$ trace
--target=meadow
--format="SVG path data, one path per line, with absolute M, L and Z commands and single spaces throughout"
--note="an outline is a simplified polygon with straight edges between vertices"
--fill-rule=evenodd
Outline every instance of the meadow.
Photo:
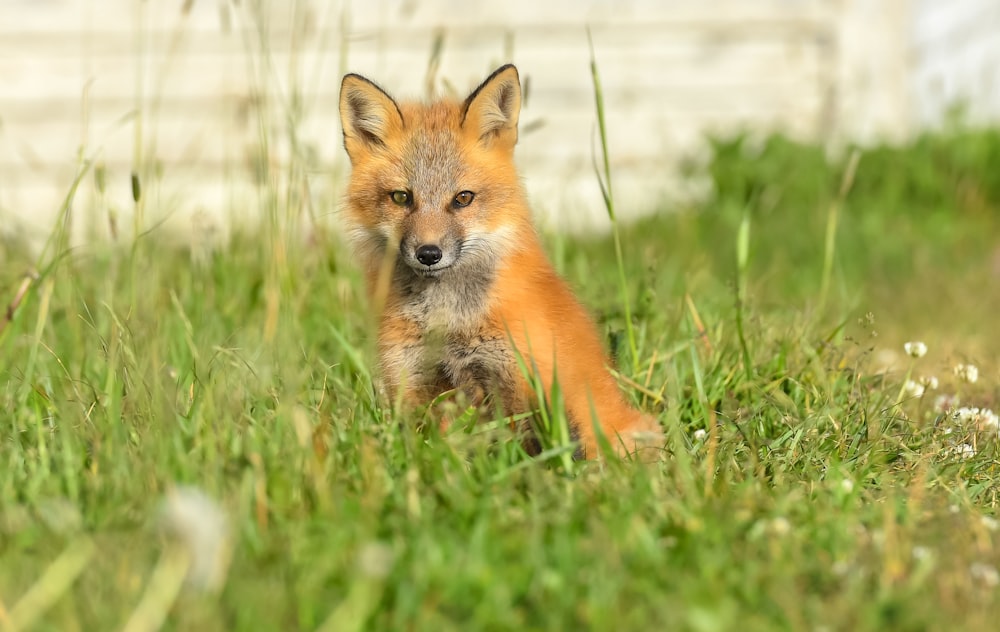
M 666 445 L 645 461 L 573 462 L 560 432 L 549 432 L 546 452 L 533 459 L 519 450 L 502 421 L 483 419 L 442 437 L 394 414 L 374 389 L 371 316 L 357 271 L 334 226 L 312 225 L 304 239 L 277 219 L 204 252 L 147 235 L 130 243 L 69 248 L 60 228 L 39 256 L 13 241 L 0 247 L 0 630 L 743 630 L 984 630 L 1000 619 L 1000 521 L 997 517 L 997 419 L 1000 402 L 1000 132 L 955 126 L 900 147 L 876 147 L 837 156 L 781 137 L 715 139 L 710 162 L 690 169 L 713 183 L 712 199 L 687 209 L 667 208 L 619 231 L 620 259 L 612 237 L 578 239 L 546 234 L 548 250 L 606 333 L 621 385 L 638 407 L 655 414 L 665 429 Z M 557 401 L 548 417 L 556 431 L 561 418 Z

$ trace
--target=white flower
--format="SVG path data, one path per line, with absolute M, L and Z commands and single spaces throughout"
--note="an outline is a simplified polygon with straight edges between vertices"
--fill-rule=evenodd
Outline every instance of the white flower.
M 938 379 L 934 376 L 924 376 L 920 378 L 919 383 L 927 389 L 930 390 L 936 390 L 939 385 Z
M 978 369 L 975 365 L 967 364 L 958 364 L 954 369 L 954 374 L 961 380 L 968 383 L 975 383 L 978 379 Z
M 704 429 L 697 429 L 693 434 L 693 440 L 700 442 L 705 440 L 707 436 L 707 431 Z
M 845 478 L 840 481 L 840 487 L 843 492 L 847 493 L 851 493 L 854 488 L 854 484 L 852 480 Z
M 980 521 L 983 527 L 990 531 L 997 531 L 1000 527 L 1000 521 L 992 517 L 988 516 L 981 516 Z
M 904 350 L 906 354 L 914 358 L 920 358 L 927 354 L 927 347 L 925 343 L 920 341 L 913 341 L 904 343 Z
M 1000 430 L 1000 417 L 990 409 L 974 407 L 961 407 L 952 413 L 953 418 L 960 423 L 975 425 L 978 430 L 991 430 L 996 431 Z
M 932 554 L 931 550 L 928 548 L 923 546 L 917 545 L 912 548 L 911 554 L 914 560 L 919 561 L 927 560 L 931 558 Z
M 990 409 L 980 409 L 980 429 L 985 429 L 1000 430 L 1000 417 Z
M 951 449 L 950 453 L 955 456 L 961 459 L 968 459 L 973 457 L 976 453 L 975 448 L 971 445 L 967 443 L 963 443 Z
M 953 419 L 961 423 L 969 423 L 975 421 L 978 417 L 980 409 L 976 407 L 962 407 L 955 410 L 952 414 Z
M 907 380 L 903 388 L 907 394 L 914 398 L 918 398 L 922 397 L 925 391 L 924 385 L 912 380 Z
M 949 412 L 957 406 L 959 402 L 959 398 L 955 395 L 942 394 L 936 397 L 934 401 L 934 411 L 940 413 Z
M 975 562 L 969 566 L 970 575 L 975 579 L 981 582 L 988 587 L 994 587 L 1000 584 L 1000 574 L 995 567 L 981 562 Z

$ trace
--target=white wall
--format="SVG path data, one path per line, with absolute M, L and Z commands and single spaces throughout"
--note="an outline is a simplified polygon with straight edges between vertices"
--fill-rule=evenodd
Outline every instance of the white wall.
M 82 156 L 93 156 L 107 173 L 107 191 L 97 194 L 92 176 L 84 179 L 74 207 L 80 235 L 107 236 L 109 208 L 122 228 L 130 226 L 129 172 L 142 171 L 148 224 L 164 222 L 160 230 L 195 231 L 259 218 L 264 202 L 252 165 L 263 160 L 280 178 L 293 152 L 309 157 L 308 192 L 316 215 L 333 220 L 346 160 L 341 148 L 337 103 L 340 76 L 348 70 L 368 75 L 398 96 L 421 96 L 431 90 L 464 94 L 501 62 L 515 60 L 527 85 L 519 159 L 529 192 L 544 223 L 583 230 L 606 222 L 591 167 L 595 120 L 586 28 L 590 27 L 604 85 L 618 208 L 625 217 L 657 208 L 665 198 L 697 193 L 698 185 L 678 177 L 678 160 L 704 151 L 704 133 L 723 133 L 742 127 L 781 129 L 811 140 L 905 138 L 917 123 L 938 121 L 944 104 L 957 95 L 969 95 L 985 117 L 998 115 L 997 0 L 672 0 L 508 0 L 502 3 L 489 0 L 271 0 L 263 17 L 251 14 L 252 1 L 194 0 L 185 14 L 182 0 L 0 0 L 0 231 L 23 230 L 40 238 L 49 230 Z M 441 48 L 433 74 L 428 64 L 437 43 Z
M 930 0 L 915 0 L 912 40 L 911 70 L 909 74 L 909 95 L 912 100 L 914 122 L 920 126 L 938 126 L 943 122 L 952 104 L 963 103 L 970 122 L 995 122 L 1000 120 L 1000 3 L 996 0 L 952 0 L 945 2 Z

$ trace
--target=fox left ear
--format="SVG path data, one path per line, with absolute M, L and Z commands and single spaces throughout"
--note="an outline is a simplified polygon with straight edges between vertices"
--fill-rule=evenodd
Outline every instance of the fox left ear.
M 400 133 L 404 126 L 403 118 L 397 103 L 385 92 L 370 80 L 355 74 L 348 74 L 343 78 L 340 97 L 340 111 L 345 147 L 349 156 L 353 160 L 364 151 L 370 152 L 385 147 L 389 138 Z
M 466 100 L 463 107 L 463 116 L 462 127 L 477 138 L 480 142 L 488 145 L 497 141 L 512 148 L 517 142 L 517 128 L 521 99 L 521 91 L 517 69 L 509 63 L 494 71 Z

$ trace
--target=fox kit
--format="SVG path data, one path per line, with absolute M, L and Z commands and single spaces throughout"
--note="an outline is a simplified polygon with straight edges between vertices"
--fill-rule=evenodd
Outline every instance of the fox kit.
M 439 395 L 455 389 L 475 405 L 491 404 L 507 416 L 530 411 L 540 405 L 522 367 L 527 367 L 550 396 L 555 379 L 562 393 L 571 434 L 579 443 L 577 458 L 596 458 L 599 454 L 598 431 L 620 452 L 629 452 L 659 432 L 655 421 L 628 406 L 608 370 L 597 328 L 543 254 L 513 160 L 521 98 L 519 76 L 513 64 L 496 69 L 465 101 L 441 100 L 429 104 L 396 101 L 372 82 L 354 73 L 344 76 L 339 103 L 345 147 L 353 167 L 344 211 L 349 235 L 364 271 L 370 296 L 379 313 L 378 348 L 382 376 L 390 396 L 413 408 L 429 404 Z M 538 451 L 527 424 L 526 449 Z

